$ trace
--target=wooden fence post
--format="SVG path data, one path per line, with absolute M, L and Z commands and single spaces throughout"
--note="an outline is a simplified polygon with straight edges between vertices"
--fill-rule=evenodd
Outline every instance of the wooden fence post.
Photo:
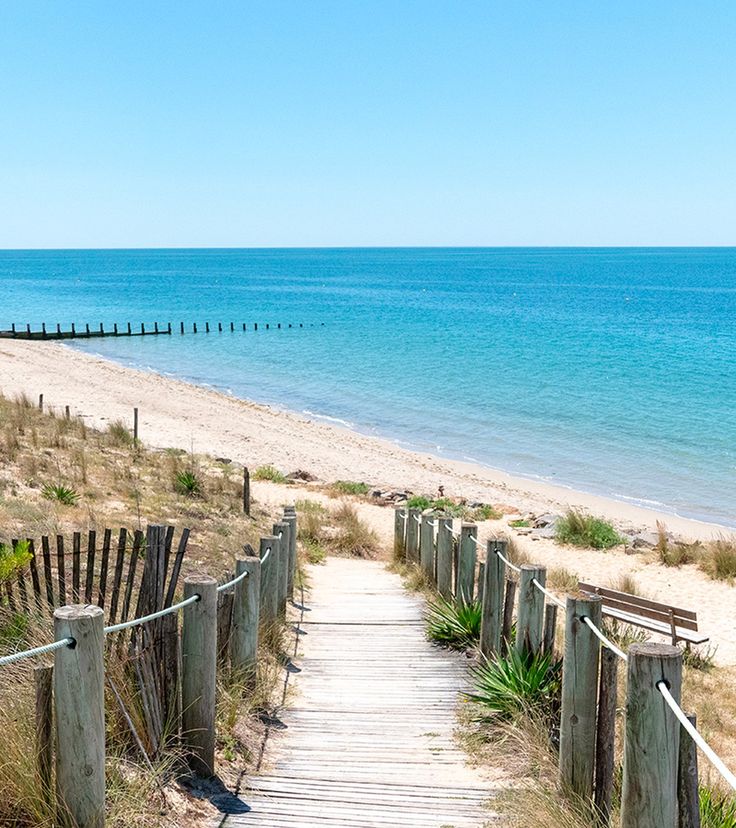
M 544 613 L 543 636 L 542 653 L 547 654 L 553 654 L 555 645 L 558 608 L 557 604 L 551 603 L 546 603 Z
M 419 547 L 420 557 L 420 567 L 426 579 L 430 582 L 434 581 L 434 530 L 433 526 L 434 522 L 432 515 L 422 514 L 420 526 L 420 543 Z
M 405 557 L 405 542 L 406 526 L 407 510 L 403 507 L 396 506 L 394 512 L 394 560 L 399 561 Z
M 244 580 L 235 585 L 235 589 L 230 644 L 231 670 L 238 676 L 243 678 L 251 688 L 255 685 L 259 626 L 259 612 L 261 565 L 260 558 L 250 555 L 236 561 L 236 577 L 247 571 L 248 575 Z M 253 552 L 247 546 L 245 552 Z
M 297 548 L 298 526 L 295 508 L 293 506 L 284 508 L 284 519 L 290 527 L 287 581 L 287 598 L 293 600 L 294 587 L 297 565 Z
M 44 406 L 44 396 L 42 392 L 40 395 L 39 393 L 39 398 L 38 407 L 41 412 L 43 412 Z
M 656 686 L 663 679 L 675 701 L 680 704 L 682 667 L 682 651 L 678 648 L 668 644 L 643 643 L 631 645 L 628 653 L 627 690 L 623 776 L 621 828 L 678 828 L 678 806 L 677 789 L 680 725 Z
M 421 510 L 417 508 L 409 508 L 407 517 L 406 540 L 406 560 L 409 562 L 417 562 L 419 559 L 419 526 L 418 522 Z
M 477 538 L 477 525 L 462 523 L 461 527 L 458 554 L 458 561 L 455 593 L 457 602 L 470 605 L 474 598 L 475 574 L 477 554 L 476 544 L 474 539 Z
M 214 578 L 207 576 L 190 576 L 184 579 L 184 599 L 199 595 L 199 600 L 185 607 L 183 611 L 182 640 L 182 738 L 190 771 L 206 777 L 214 775 L 217 636 L 217 584 Z
M 35 735 L 36 765 L 41 794 L 45 802 L 51 802 L 51 797 L 53 750 L 53 666 L 36 666 L 34 670 L 35 700 Z
M 561 704 L 559 761 L 559 776 L 561 788 L 586 804 L 591 803 L 593 798 L 596 745 L 596 721 L 600 643 L 592 631 L 582 620 L 587 617 L 595 626 L 600 627 L 602 599 L 598 596 L 579 598 L 568 596 L 566 603 L 566 619 Z
M 517 582 L 507 578 L 505 588 L 502 630 L 500 652 L 502 656 L 507 653 L 511 645 L 511 639 L 513 623 L 513 615 Z
M 278 538 L 274 536 L 267 536 L 260 539 L 261 577 L 260 602 L 260 614 L 262 619 L 271 623 L 276 617 L 276 590 L 278 567 Z
M 134 406 L 133 413 L 133 436 L 134 442 L 138 442 L 138 408 Z
M 618 656 L 607 647 L 601 647 L 596 743 L 595 798 L 596 815 L 602 827 L 609 825 L 610 821 L 615 764 L 615 740 L 617 693 L 617 678 Z
M 246 515 L 251 516 L 250 478 L 249 469 L 244 466 L 243 473 L 243 510 Z
M 438 517 L 437 522 L 436 577 L 437 590 L 445 600 L 451 600 L 453 593 L 453 548 L 452 519 L 447 517 Z
M 525 564 L 521 568 L 519 582 L 519 596 L 516 629 L 515 649 L 520 653 L 526 652 L 537 653 L 541 650 L 543 638 L 544 594 L 532 583 L 535 579 L 544 587 L 546 582 L 546 568 Z
M 678 792 L 679 828 L 700 828 L 701 824 L 699 802 L 698 764 L 696 747 L 692 738 L 682 726 L 680 726 L 680 744 L 678 768 Z M 687 713 L 687 718 L 694 727 L 697 723 L 696 715 Z
M 54 630 L 56 640 L 71 638 L 76 644 L 56 650 L 53 674 L 56 722 L 56 786 L 59 805 L 58 815 L 61 823 L 88 828 L 105 828 L 105 729 L 104 706 L 104 611 L 96 606 L 71 605 L 54 610 Z
M 279 558 L 277 592 L 277 606 L 279 615 L 285 616 L 288 590 L 288 580 L 290 549 L 290 536 L 291 528 L 289 523 L 285 519 L 273 525 L 273 531 L 275 535 L 281 534 L 279 545 Z
M 486 558 L 484 570 L 484 579 L 480 639 L 480 645 L 481 653 L 487 658 L 499 654 L 501 649 L 502 628 L 504 607 L 504 596 L 506 581 L 506 565 L 496 552 L 500 551 L 505 557 L 507 542 L 500 540 L 488 540 L 486 547 Z

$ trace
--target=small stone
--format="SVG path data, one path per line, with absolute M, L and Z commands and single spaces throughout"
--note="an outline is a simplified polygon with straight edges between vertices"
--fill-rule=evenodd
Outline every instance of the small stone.
M 221 457 L 216 457 L 215 460 L 220 463 L 227 465 L 231 464 L 232 462 L 233 461 L 229 458 Z
M 559 516 L 549 513 L 538 517 L 534 520 L 533 527 L 539 529 L 555 525 L 559 519 Z

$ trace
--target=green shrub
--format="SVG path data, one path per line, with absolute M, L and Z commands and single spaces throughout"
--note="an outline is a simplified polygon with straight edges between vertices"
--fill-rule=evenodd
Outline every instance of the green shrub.
M 271 465 L 266 465 L 256 468 L 253 474 L 253 480 L 270 481 L 276 483 L 284 483 L 288 482 L 286 476 Z
M 174 480 L 174 488 L 177 493 L 192 497 L 201 497 L 204 491 L 202 482 L 193 470 L 185 470 L 177 473 Z
M 583 547 L 591 547 L 597 549 L 607 549 L 622 543 L 622 539 L 611 524 L 603 519 L 592 516 L 576 510 L 570 509 L 565 516 L 559 519 L 556 525 L 556 539 L 561 542 Z
M 480 638 L 481 608 L 480 602 L 473 602 L 469 604 L 458 603 L 439 597 L 428 602 L 426 614 L 427 634 L 429 638 L 439 644 L 454 649 L 464 649 L 476 643 Z
M 700 558 L 701 548 L 699 543 L 688 544 L 681 542 L 671 543 L 668 538 L 664 524 L 657 520 L 658 538 L 656 550 L 661 563 L 668 567 L 678 567 L 682 565 L 693 563 Z
M 726 538 L 719 538 L 709 543 L 706 552 L 701 561 L 701 568 L 712 578 L 719 580 L 731 580 L 736 578 L 736 543 Z
M 109 440 L 113 445 L 125 447 L 132 445 L 133 441 L 133 436 L 122 420 L 117 420 L 108 424 L 107 432 Z
M 479 522 L 489 520 L 498 520 L 502 518 L 503 514 L 490 504 L 483 504 L 472 511 L 470 516 L 472 520 Z
M 736 800 L 732 796 L 728 796 L 702 785 L 699 789 L 699 799 L 701 819 L 701 828 L 736 828 Z
M 483 660 L 472 672 L 473 690 L 467 697 L 487 709 L 492 716 L 512 720 L 522 714 L 531 713 L 551 720 L 556 715 L 559 708 L 562 668 L 562 660 L 554 658 L 552 654 L 522 654 L 512 648 L 504 657 Z
M 419 509 L 423 511 L 429 508 L 432 503 L 430 499 L 424 496 L 413 496 L 409 498 L 406 504 L 407 508 L 412 508 Z
M 531 526 L 530 520 L 523 519 L 516 519 L 509 521 L 509 526 L 516 528 L 527 528 Z
M 704 672 L 709 672 L 715 665 L 715 658 L 717 647 L 713 647 L 706 645 L 697 648 L 686 646 L 682 651 L 684 665 L 692 669 Z
M 0 544 L 0 584 L 11 578 L 18 570 L 23 568 L 31 559 L 30 545 L 28 541 L 20 539 L 14 547 L 9 544 Z
M 371 489 L 368 484 L 361 482 L 338 480 L 332 484 L 330 488 L 337 494 L 361 496 L 368 494 Z
M 327 552 L 321 544 L 311 538 L 303 539 L 303 547 L 307 561 L 311 564 L 318 564 L 323 563 L 327 555 Z
M 77 491 L 70 487 L 60 484 L 45 484 L 42 489 L 42 495 L 45 499 L 56 501 L 64 505 L 73 506 L 77 504 L 81 496 Z

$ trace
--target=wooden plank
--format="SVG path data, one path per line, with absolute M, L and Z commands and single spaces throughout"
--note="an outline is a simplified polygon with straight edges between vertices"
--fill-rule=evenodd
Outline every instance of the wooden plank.
M 56 535 L 57 571 L 59 603 L 62 606 L 67 603 L 66 590 L 65 558 L 64 541 L 64 535 Z
M 671 628 L 670 624 L 648 619 L 629 613 L 609 608 L 604 605 L 603 610 L 603 615 L 627 623 L 633 624 L 649 630 L 669 636 L 671 633 Z M 710 639 L 707 636 L 683 629 L 683 627 L 677 626 L 677 635 L 679 639 L 691 641 L 693 643 L 701 643 Z
M 598 586 L 585 582 L 579 582 L 578 586 L 580 590 L 600 595 L 605 599 L 603 604 L 610 604 L 608 599 L 638 608 L 647 608 L 668 615 L 671 608 L 678 619 L 697 621 L 697 612 L 676 607 L 608 588 Z
M 52 696 L 53 666 L 36 666 L 34 670 L 35 704 L 35 742 L 37 774 L 42 797 L 46 802 L 50 802 L 52 797 L 53 724 L 52 708 L 53 694 Z
M 175 594 L 178 581 L 180 575 L 183 558 L 185 554 L 190 533 L 189 528 L 183 528 L 174 561 L 165 598 L 164 607 L 168 607 L 172 605 Z
M 107 582 L 112 533 L 111 529 L 105 527 L 103 539 L 103 544 L 98 591 L 98 605 L 104 609 L 107 587 Z
M 80 600 L 81 561 L 81 535 L 78 531 L 73 534 L 72 577 L 72 603 L 77 604 Z
M 117 612 L 124 567 L 125 553 L 127 545 L 127 529 L 121 528 L 119 534 L 116 560 L 113 577 L 113 583 L 111 596 L 110 609 L 108 619 L 111 624 L 114 624 Z
M 49 540 L 48 536 L 42 536 L 42 552 L 44 575 L 47 602 L 50 607 L 54 607 L 54 601 L 53 584 L 51 566 Z
M 139 554 L 143 543 L 143 534 L 140 530 L 135 530 L 134 536 L 133 545 L 129 564 L 124 597 L 120 618 L 120 622 L 128 621 L 128 615 L 131 605 L 133 589 L 135 582 L 135 576 Z
M 92 598 L 94 579 L 94 571 L 96 552 L 96 530 L 89 530 L 88 535 L 85 587 L 84 598 L 86 604 L 92 604 Z
M 37 608 L 40 609 L 42 605 L 41 590 L 36 558 L 35 551 L 35 544 L 33 539 L 29 538 L 28 540 L 31 557 L 29 563 L 34 594 Z

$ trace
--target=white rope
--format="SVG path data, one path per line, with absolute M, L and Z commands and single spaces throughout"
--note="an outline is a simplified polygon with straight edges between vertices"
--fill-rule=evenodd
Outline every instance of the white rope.
M 422 522 L 421 521 L 419 517 L 416 515 L 411 516 L 414 518 L 414 519 L 418 524 Z
M 404 521 L 408 520 L 407 519 L 407 515 L 403 512 L 399 512 L 399 517 Z
M 194 595 L 182 601 L 169 607 L 142 617 L 133 619 L 129 621 L 116 624 L 104 628 L 105 634 L 112 633 L 143 624 L 177 611 L 182 608 L 200 600 L 200 595 Z
M 217 592 L 221 592 L 234 586 L 248 576 L 249 572 L 245 571 L 230 581 L 223 584 L 217 587 Z
M 269 556 L 271 552 L 271 547 L 268 547 L 264 555 L 261 559 L 261 565 L 265 563 Z
M 566 608 L 566 604 L 559 599 L 548 590 L 544 587 L 541 584 L 536 578 L 532 578 L 532 583 L 548 598 L 554 603 L 558 606 L 564 609 Z
M 27 650 L 0 657 L 0 667 L 26 658 L 29 658 L 59 649 L 65 646 L 69 646 L 75 643 L 73 638 L 65 638 L 54 642 Z
M 672 696 L 664 680 L 660 680 L 655 685 L 683 727 L 689 734 L 693 740 L 732 788 L 736 791 L 736 776 L 728 769 L 724 763 L 707 743 L 690 721 Z
M 628 660 L 626 654 L 608 639 L 587 616 L 582 616 L 581 619 L 598 638 L 603 644 L 625 662 Z
M 516 566 L 497 549 L 496 548 L 495 552 L 498 557 L 509 567 L 514 571 L 519 572 L 521 571 L 520 567 Z
M 430 527 L 435 528 L 438 526 L 438 522 L 436 521 L 434 521 L 428 520 L 427 523 Z
M 482 542 L 476 537 L 472 535 L 467 536 L 479 547 L 482 547 Z

